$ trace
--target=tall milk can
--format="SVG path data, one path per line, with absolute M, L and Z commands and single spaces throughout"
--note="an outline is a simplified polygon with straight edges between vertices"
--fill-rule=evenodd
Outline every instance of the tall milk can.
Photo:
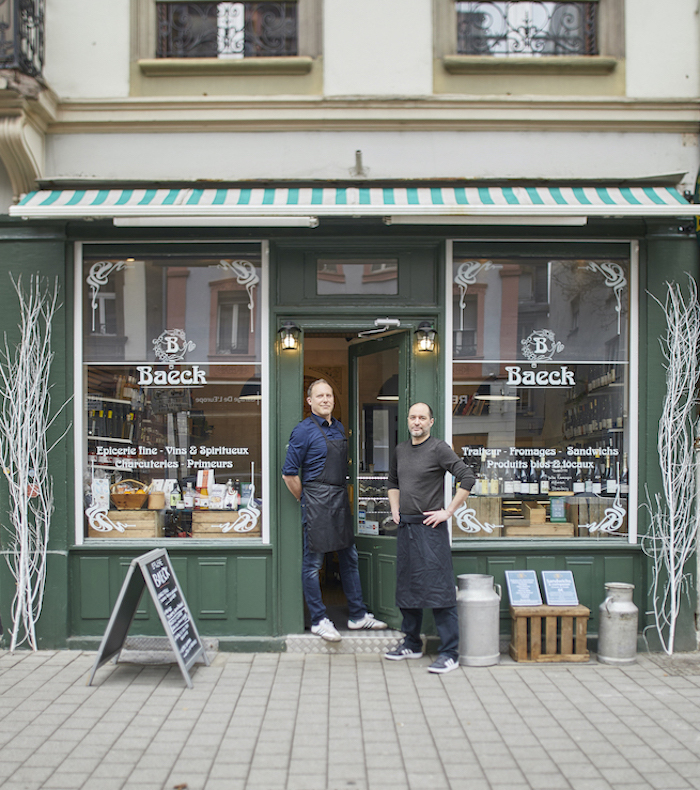
M 632 599 L 634 584 L 610 582 L 605 584 L 606 597 L 599 607 L 599 618 L 598 661 L 608 664 L 621 665 L 630 664 L 636 662 L 638 619 L 638 609 Z
M 458 576 L 457 602 L 459 621 L 459 664 L 469 666 L 489 666 L 497 664 L 500 658 L 499 641 L 499 613 L 501 597 L 501 586 L 494 583 L 494 576 L 479 574 L 463 574 Z

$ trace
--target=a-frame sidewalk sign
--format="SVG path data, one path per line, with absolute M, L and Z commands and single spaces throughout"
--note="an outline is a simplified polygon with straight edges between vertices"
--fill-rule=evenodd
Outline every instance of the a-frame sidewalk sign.
M 188 670 L 201 655 L 207 667 L 210 662 L 165 549 L 155 549 L 132 560 L 105 632 L 87 685 L 91 685 L 97 669 L 114 657 L 116 662 L 123 647 L 145 587 L 149 590 L 155 607 L 188 687 L 194 687 Z

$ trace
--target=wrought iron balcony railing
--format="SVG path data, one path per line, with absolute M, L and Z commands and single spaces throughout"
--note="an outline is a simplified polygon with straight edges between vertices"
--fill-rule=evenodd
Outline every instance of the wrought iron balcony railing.
M 45 0 L 0 0 L 0 69 L 16 69 L 26 75 L 33 77 L 41 77 L 44 61 L 44 16 Z
M 457 54 L 488 56 L 580 56 L 597 54 L 596 27 L 596 2 L 539 2 L 535 0 L 498 0 L 491 2 L 476 2 L 459 0 L 456 4 L 458 35 Z
M 157 58 L 242 58 L 270 56 L 291 56 L 297 54 L 297 2 L 158 2 L 157 7 L 158 31 Z

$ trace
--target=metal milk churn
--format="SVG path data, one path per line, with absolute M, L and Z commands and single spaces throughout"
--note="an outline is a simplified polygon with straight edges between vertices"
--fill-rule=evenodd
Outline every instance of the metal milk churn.
M 630 664 L 636 662 L 638 619 L 638 609 L 632 599 L 634 584 L 610 582 L 605 584 L 606 592 L 606 597 L 599 607 L 599 618 L 598 661 L 608 664 L 621 665 Z
M 463 574 L 458 576 L 457 602 L 459 621 L 459 664 L 469 666 L 489 666 L 497 664 L 500 658 L 499 641 L 499 613 L 501 597 L 501 586 L 494 584 L 494 576 L 479 574 Z

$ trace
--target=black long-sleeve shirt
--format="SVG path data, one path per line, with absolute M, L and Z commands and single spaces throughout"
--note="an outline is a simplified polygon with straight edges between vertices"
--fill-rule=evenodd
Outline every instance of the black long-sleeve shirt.
M 447 443 L 431 436 L 422 443 L 415 445 L 409 440 L 398 445 L 391 461 L 388 482 L 388 489 L 399 489 L 399 510 L 402 515 L 419 515 L 426 511 L 438 510 L 444 507 L 444 473 L 448 472 L 453 475 L 463 488 L 470 490 L 475 481 L 473 471 L 454 452 Z

